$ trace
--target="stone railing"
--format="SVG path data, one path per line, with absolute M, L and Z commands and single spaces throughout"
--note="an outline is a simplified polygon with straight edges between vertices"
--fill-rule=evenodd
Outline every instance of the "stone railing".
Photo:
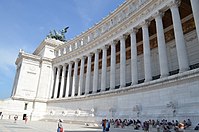
M 134 13 L 138 10 L 143 6 L 147 4 L 150 0 L 135 0 L 131 1 L 127 1 L 124 3 L 118 8 L 112 12 L 105 18 L 103 18 L 101 22 L 95 24 L 94 26 L 84 33 L 80 34 L 80 35 L 75 37 L 74 39 L 67 42 L 63 45 L 58 47 L 55 52 L 56 57 L 61 56 L 65 54 L 69 53 L 76 50 L 77 49 L 92 42 L 94 40 L 99 37 L 106 32 L 107 32 L 111 29 L 117 26 L 118 24 L 127 19 L 127 17 Z

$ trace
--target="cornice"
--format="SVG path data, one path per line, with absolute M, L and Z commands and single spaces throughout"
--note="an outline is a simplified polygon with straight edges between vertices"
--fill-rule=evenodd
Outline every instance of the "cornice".
M 52 65 L 52 59 L 47 58 L 43 58 L 41 59 L 42 63 L 43 63 L 47 64 Z
M 32 98 L 23 97 L 19 96 L 11 96 L 11 99 L 16 100 L 25 101 L 34 102 L 47 103 L 47 99 L 36 99 L 32 97 Z
M 109 15 L 103 18 L 102 19 L 100 22 L 98 22 L 91 27 L 86 31 L 81 33 L 81 34 L 76 36 L 76 37 L 71 40 L 69 40 L 69 41 L 64 44 L 66 45 L 61 45 L 58 47 L 56 48 L 64 48 L 65 46 L 69 46 L 69 45 L 74 43 L 78 41 L 76 40 L 80 40 L 80 39 L 85 37 L 86 36 L 87 36 L 94 31 L 102 26 L 111 20 L 111 18 L 112 18 L 126 7 L 126 5 L 127 5 L 131 2 L 129 1 L 125 1 L 125 2 L 118 6 L 118 8 L 117 8 L 113 11 L 109 13 Z
M 40 62 L 42 61 L 50 64 L 51 62 L 52 64 L 52 59 L 46 58 L 45 57 L 43 58 L 39 56 L 30 54 L 23 52 L 19 52 L 18 58 L 17 58 L 15 63 L 16 65 L 22 61 L 23 59 L 27 59 Z
M 40 61 L 41 57 L 36 55 L 29 54 L 24 52 L 19 52 L 18 59 L 17 57 L 15 64 L 17 65 L 20 61 L 21 63 L 22 59 L 26 58 L 24 59 L 30 59 L 36 61 Z
M 61 41 L 50 38 L 45 38 L 47 39 L 44 39 L 33 53 L 34 55 L 38 55 L 43 48 L 47 45 L 48 45 L 55 48 L 60 45 L 63 45 L 64 43 L 65 42 L 61 42 Z

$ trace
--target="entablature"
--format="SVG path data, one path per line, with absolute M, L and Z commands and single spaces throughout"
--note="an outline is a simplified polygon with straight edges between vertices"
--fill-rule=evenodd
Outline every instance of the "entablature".
M 104 19 L 98 24 L 97 24 L 85 33 L 72 40 L 67 42 L 63 45 L 57 47 L 56 50 L 57 54 L 56 58 L 52 59 L 54 64 L 58 63 L 62 61 L 66 61 L 71 58 L 74 58 L 80 55 L 85 55 L 92 51 L 102 47 L 103 46 L 108 44 L 112 41 L 118 39 L 118 37 L 124 34 L 126 34 L 132 29 L 136 27 L 136 28 L 140 28 L 141 27 L 141 23 L 146 20 L 150 20 L 149 21 L 154 19 L 153 17 L 157 10 L 164 11 L 168 10 L 169 7 L 167 6 L 173 0 L 135 0 L 133 1 L 127 1 L 117 9 L 110 15 L 105 19 Z M 117 23 L 113 26 L 108 28 L 105 32 L 101 32 L 97 37 L 94 37 L 85 43 L 84 42 L 83 38 L 85 38 L 88 34 L 93 33 L 103 25 L 102 23 L 104 23 L 108 22 L 120 14 L 125 11 L 126 11 L 125 17 L 117 21 Z M 82 39 L 82 41 L 78 41 Z
M 24 59 L 36 61 L 40 63 L 41 62 L 45 62 L 47 64 L 52 64 L 52 59 L 46 58 L 47 57 L 42 57 L 35 55 L 27 53 L 23 52 L 25 51 L 20 51 L 17 59 L 16 60 L 15 64 L 18 65 L 20 63 L 22 63 L 20 62 Z
M 22 61 L 22 59 L 26 58 L 24 59 L 30 59 L 36 61 L 38 61 L 42 58 L 40 57 L 39 56 L 26 53 L 25 52 L 20 50 L 18 57 L 16 60 L 15 65 L 16 63 L 16 65 Z

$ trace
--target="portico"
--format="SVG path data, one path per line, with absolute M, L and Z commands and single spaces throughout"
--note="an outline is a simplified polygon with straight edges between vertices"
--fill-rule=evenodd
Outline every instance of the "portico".
M 155 79 L 167 77 L 173 73 L 171 72 L 176 70 L 180 73 L 189 70 L 190 62 L 186 44 L 185 45 L 184 35 L 187 31 L 182 28 L 189 28 L 183 23 L 190 23 L 197 14 L 196 13 L 192 15 L 190 11 L 181 18 L 180 16 L 183 12 L 183 8 L 193 8 L 197 11 L 197 7 L 193 7 L 189 2 L 175 0 L 165 2 L 165 6 L 161 6 L 157 11 L 151 11 L 149 15 L 139 21 L 141 23 L 131 23 L 124 28 L 126 32 L 122 32 L 115 35 L 114 39 L 108 39 L 105 42 L 101 41 L 94 45 L 93 49 L 86 51 L 91 53 L 77 55 L 80 57 L 70 61 L 76 62 L 68 66 L 68 75 L 64 74 L 66 69 L 65 63 L 70 63 L 65 61 L 64 64 L 54 64 L 56 71 L 56 75 L 60 75 L 60 69 L 62 69 L 62 77 L 56 76 L 53 95 L 54 94 L 53 98 L 56 99 L 58 95 L 62 96 L 62 93 L 56 93 L 69 90 L 73 93 L 66 93 L 66 97 L 83 96 L 81 95 L 93 94 L 104 91 L 127 87 L 130 83 L 131 86 L 136 85 L 139 83 L 149 82 Z M 174 40 L 176 48 L 176 56 L 175 61 L 179 63 L 174 64 L 176 68 L 171 68 L 172 58 L 168 56 L 168 42 Z M 152 55 L 157 47 L 157 58 Z M 138 59 L 143 53 L 143 61 Z M 194 30 L 195 27 L 191 27 L 189 30 Z M 86 38 L 83 33 L 82 38 Z M 83 45 L 87 45 L 90 43 L 85 44 L 82 41 Z M 154 63 L 157 69 L 154 69 Z M 73 68 L 73 74 L 70 73 Z M 175 38 L 170 35 L 174 34 Z M 130 63 L 130 67 L 126 66 Z M 130 70 L 131 74 L 127 74 Z M 73 80 L 69 79 L 73 77 Z M 71 45 L 67 47 L 72 47 Z M 143 63 L 138 63 L 138 61 Z M 69 87 L 72 83 L 73 85 Z

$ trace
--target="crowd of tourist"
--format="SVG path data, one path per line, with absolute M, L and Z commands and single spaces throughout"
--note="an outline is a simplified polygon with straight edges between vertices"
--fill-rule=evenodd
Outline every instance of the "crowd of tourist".
M 174 130 L 176 132 L 180 132 L 184 130 L 185 129 L 187 129 L 192 126 L 192 123 L 190 119 L 184 120 L 180 122 L 181 121 L 175 120 L 169 121 L 165 119 L 159 120 L 149 120 L 141 122 L 138 118 L 137 120 L 127 119 L 110 119 L 110 124 L 115 128 L 124 128 L 131 125 L 132 129 L 139 130 L 145 130 L 143 131 L 148 132 L 150 128 L 155 129 L 157 129 L 157 132 L 171 132 L 169 131 Z M 196 126 L 195 126 L 194 130 L 199 130 L 199 124 Z

